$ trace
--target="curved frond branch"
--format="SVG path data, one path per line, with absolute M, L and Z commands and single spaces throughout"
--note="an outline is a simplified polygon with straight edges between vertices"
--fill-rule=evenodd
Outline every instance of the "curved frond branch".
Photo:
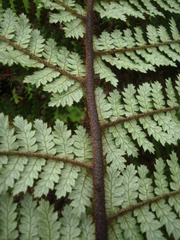
M 121 216 L 126 215 L 126 214 L 142 207 L 150 204 L 155 203 L 161 200 L 171 198 L 169 197 L 175 196 L 179 194 L 180 194 L 180 189 L 176 191 L 172 191 L 168 193 L 158 196 L 155 197 L 150 199 L 144 200 L 146 201 L 139 202 L 136 204 L 129 206 L 126 208 L 122 209 L 118 212 L 114 214 L 109 215 L 107 218 L 108 223 L 109 223 L 113 220 Z
M 109 50 L 103 50 L 99 51 L 95 50 L 95 54 L 98 55 L 108 55 L 118 53 L 132 52 L 134 51 L 147 49 L 152 48 L 168 45 L 178 43 L 180 43 L 180 39 L 175 39 L 177 40 L 171 40 L 158 43 L 143 45 L 130 48 L 125 48 Z
M 67 5 L 65 4 L 60 0 L 56 0 L 56 2 L 66 9 L 66 10 L 70 12 L 75 16 L 80 19 L 84 21 L 86 20 L 86 16 L 80 14 L 76 11 Z
M 78 161 L 65 158 L 63 158 L 56 156 L 45 154 L 36 153 L 30 152 L 26 152 L 10 151 L 0 151 L 0 155 L 3 156 L 16 156 L 33 157 L 39 159 L 54 160 L 58 162 L 62 162 L 72 164 L 72 165 L 81 167 L 86 169 L 90 171 L 92 170 L 92 166 L 91 165 L 87 163 L 79 162 Z
M 149 116 L 153 116 L 153 115 L 165 112 L 169 112 L 174 110 L 178 110 L 180 109 L 180 105 L 177 106 L 169 107 L 162 109 L 158 109 L 148 112 L 138 114 L 130 116 L 130 117 L 121 118 L 114 121 L 113 121 L 106 123 L 102 124 L 101 127 L 103 129 L 107 128 L 111 126 L 114 126 L 120 123 L 129 122 L 134 120 L 138 121 L 141 117 L 142 118 Z
M 72 79 L 82 84 L 84 83 L 84 78 L 80 77 L 77 77 L 62 69 L 54 65 L 42 58 L 37 57 L 37 56 L 26 49 L 23 48 L 17 44 L 8 39 L 2 35 L 0 33 L 0 40 L 1 40 L 7 43 L 16 49 L 22 52 L 30 57 L 35 60 L 56 71 L 59 72 L 64 75 L 71 79 Z

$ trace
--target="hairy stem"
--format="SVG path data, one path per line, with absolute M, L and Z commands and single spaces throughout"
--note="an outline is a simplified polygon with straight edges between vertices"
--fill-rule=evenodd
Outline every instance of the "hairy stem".
M 138 46 L 130 48 L 124 48 L 118 49 L 108 50 L 96 51 L 94 52 L 98 55 L 106 55 L 118 53 L 132 52 L 134 51 L 143 50 L 145 49 L 158 47 L 172 44 L 179 43 L 180 43 L 180 39 L 175 39 L 177 40 L 173 40 L 157 43 L 146 45 Z
M 93 68 L 94 55 L 93 48 L 93 0 L 88 0 L 87 12 L 86 23 L 86 81 L 85 85 L 86 95 L 86 100 L 90 125 L 91 136 L 93 145 L 93 183 L 94 205 L 94 214 L 95 228 L 96 240 L 107 240 L 107 226 L 105 206 L 104 178 L 104 165 L 103 161 L 102 142 L 101 130 L 96 106 L 95 97 L 94 69 Z
M 180 105 L 176 105 L 178 106 L 163 108 L 165 109 L 158 109 L 147 112 L 141 113 L 127 117 L 123 117 L 118 119 L 117 120 L 102 124 L 101 127 L 103 129 L 107 128 L 108 127 L 114 126 L 120 123 L 129 122 L 134 120 L 138 121 L 142 118 L 144 118 L 148 116 L 152 116 L 156 114 L 159 114 L 165 112 L 163 113 L 170 111 L 178 110 L 180 109 Z
M 37 56 L 26 49 L 23 48 L 17 44 L 3 36 L 3 35 L 0 34 L 0 40 L 1 40 L 5 42 L 14 47 L 14 48 L 27 55 L 31 58 L 37 61 L 54 70 L 61 73 L 62 74 L 82 84 L 84 83 L 84 78 L 75 76 L 70 73 L 47 61 L 46 59 L 38 57 Z
M 87 169 L 88 170 L 92 170 L 92 166 L 90 164 L 82 162 L 79 162 L 74 159 L 72 159 L 62 158 L 57 156 L 46 154 L 37 153 L 29 152 L 25 152 L 15 151 L 9 150 L 11 151 L 0 151 L 0 156 L 4 155 L 7 156 L 18 156 L 33 157 L 38 159 L 42 159 L 53 160 L 58 162 L 62 162 L 72 164 L 72 165 L 82 167 Z
M 170 198 L 171 196 L 175 196 L 179 194 L 180 194 L 180 189 L 176 191 L 172 191 L 168 193 L 162 194 L 164 195 L 157 196 L 151 199 L 148 199 L 144 201 L 138 203 L 130 206 L 126 208 L 122 209 L 118 212 L 110 215 L 108 218 L 108 222 L 109 224 L 112 220 L 122 216 L 126 214 L 135 210 L 136 209 L 142 208 L 144 206 L 160 201 L 160 200 Z

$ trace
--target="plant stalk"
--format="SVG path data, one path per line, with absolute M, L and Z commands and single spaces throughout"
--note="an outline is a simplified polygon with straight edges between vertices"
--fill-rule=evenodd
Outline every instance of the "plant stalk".
M 93 6 L 94 0 L 88 0 L 86 22 L 86 80 L 85 85 L 86 97 L 86 101 L 90 126 L 91 135 L 93 147 L 93 182 L 94 212 L 95 230 L 96 240 L 108 240 L 107 227 L 107 223 L 105 205 L 105 201 L 104 178 L 104 166 L 103 159 L 102 140 L 100 123 L 99 123 L 97 110 L 95 98 L 95 88 L 94 73 L 93 64 L 94 60 L 93 41 Z

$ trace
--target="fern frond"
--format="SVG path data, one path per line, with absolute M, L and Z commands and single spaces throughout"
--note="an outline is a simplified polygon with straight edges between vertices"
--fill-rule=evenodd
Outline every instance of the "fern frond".
M 61 239 L 63 240 L 67 239 L 78 240 L 80 235 L 80 228 L 78 227 L 79 223 L 79 218 L 78 220 L 72 212 L 72 208 L 70 206 L 66 206 L 63 211 L 62 213 L 63 217 L 61 223 L 62 224 L 61 231 Z
M 0 61 L 4 64 L 12 65 L 13 64 L 19 64 L 25 67 L 41 68 L 39 70 L 35 71 L 33 75 L 25 77 L 24 82 L 34 84 L 38 87 L 42 84 L 45 90 L 51 93 L 52 87 L 46 84 L 50 82 L 53 84 L 58 81 L 62 87 L 60 91 L 52 97 L 50 106 L 59 105 L 65 106 L 69 103 L 70 106 L 74 101 L 79 102 L 83 95 L 83 93 L 80 85 L 76 85 L 75 81 L 82 83 L 85 75 L 85 67 L 83 62 L 78 54 L 69 52 L 66 48 L 58 49 L 54 40 L 49 38 L 46 43 L 38 30 L 32 30 L 32 29 L 27 18 L 22 14 L 18 17 L 9 9 L 4 12 L 3 20 L 0 26 L 0 41 L 1 39 L 0 48 Z M 69 95 L 74 91 L 74 96 L 70 98 Z M 76 29 L 72 30 L 76 32 Z M 82 21 L 77 19 L 75 20 Z
M 53 206 L 50 206 L 48 202 L 42 199 L 40 202 L 39 206 L 37 209 L 37 217 L 38 229 L 39 237 L 43 239 L 46 239 L 47 237 L 50 239 L 59 239 L 60 235 L 60 228 L 61 224 L 58 220 L 58 213 L 53 211 Z
M 39 4 L 40 7 L 44 7 L 51 10 L 56 10 L 59 12 L 50 14 L 50 22 L 53 23 L 58 23 L 58 22 L 63 24 L 63 28 L 65 32 L 65 36 L 68 37 L 72 37 L 78 39 L 80 36 L 81 38 L 84 36 L 85 30 L 84 22 L 85 18 L 85 10 L 78 4 L 74 2 L 76 1 L 66 1 L 56 0 L 56 4 L 55 2 L 47 1 L 41 1 L 40 6 Z
M 93 192 L 92 189 L 92 180 L 91 176 L 86 175 L 86 171 L 84 170 L 79 173 L 78 179 L 77 179 L 74 187 L 69 196 L 69 198 L 71 201 L 70 207 L 71 205 L 73 208 L 73 213 L 77 216 L 81 216 L 81 214 L 86 212 L 86 207 L 91 207 L 91 200 Z
M 130 29 L 123 30 L 123 34 L 119 30 L 115 30 L 111 33 L 107 33 L 103 32 L 99 38 L 95 40 L 94 45 L 96 53 L 99 55 L 100 59 L 104 61 L 109 63 L 110 65 L 115 66 L 119 69 L 125 68 L 126 69 L 131 69 L 142 72 L 146 72 L 150 70 L 154 71 L 156 66 L 176 66 L 176 61 L 179 61 L 179 52 L 178 48 L 180 41 L 179 32 L 173 19 L 171 19 L 169 25 L 170 25 L 172 37 L 169 35 L 168 31 L 164 26 L 160 26 L 157 28 L 152 25 L 147 25 L 146 38 L 143 34 L 143 32 L 140 27 L 136 27 L 132 32 Z M 115 54 L 115 56 L 111 55 Z
M 24 198 L 21 203 L 20 214 L 21 215 L 20 219 L 19 230 L 21 234 L 20 238 L 21 240 L 32 239 L 37 240 L 39 239 L 38 235 L 38 231 L 36 213 L 36 202 L 32 200 L 32 197 L 28 195 L 25 195 Z
M 18 235 L 19 235 L 17 229 L 16 230 L 17 224 L 17 214 L 16 210 L 17 204 L 15 203 L 13 203 L 13 198 L 8 196 L 8 194 L 6 194 L 0 196 L 0 233 L 1 239 L 10 239 L 14 240 L 17 239 Z
M 85 239 L 90 240 L 94 240 L 95 238 L 94 232 L 95 232 L 93 221 L 91 217 L 90 216 L 82 215 L 81 220 L 81 227 L 82 231 L 81 238 L 82 240 Z
M 164 13 L 162 12 L 167 11 L 173 13 L 179 13 L 178 10 L 180 7 L 179 2 L 175 0 L 171 1 L 169 0 L 165 2 L 161 0 L 160 1 L 156 0 L 152 1 L 148 0 L 142 0 L 141 2 L 138 0 L 135 1 L 131 0 L 127 0 L 122 2 L 120 1 L 101 1 L 96 3 L 95 6 L 95 10 L 100 14 L 101 18 L 105 18 L 105 17 L 114 19 L 118 19 L 122 21 L 126 21 L 127 20 L 127 16 L 144 19 L 144 14 L 147 14 L 152 17 L 159 16 L 164 17 Z
M 126 128 L 131 135 L 133 140 L 137 141 L 138 145 L 142 147 L 145 151 L 154 152 L 154 146 L 152 142 L 151 143 L 147 137 L 147 134 L 152 137 L 163 145 L 166 143 L 171 144 L 177 144 L 177 141 L 180 137 L 179 133 L 180 131 L 180 124 L 178 119 L 176 115 L 176 110 L 180 109 L 179 102 L 175 94 L 175 88 L 169 83 L 168 89 L 166 88 L 168 100 L 167 99 L 167 104 L 170 108 L 166 107 L 165 97 L 163 93 L 161 83 L 155 82 L 150 85 L 149 83 L 145 83 L 139 86 L 137 90 L 138 94 L 136 94 L 136 91 L 133 85 L 129 85 L 122 93 L 122 98 L 117 91 L 110 92 L 109 95 L 108 100 L 111 105 L 112 115 L 108 118 L 110 119 L 109 123 L 102 123 L 103 128 L 109 127 L 108 132 L 114 136 L 115 140 L 115 144 L 119 147 L 129 155 L 137 156 L 137 150 L 133 142 L 127 134 Z M 121 98 L 124 103 L 119 102 Z M 100 107 L 103 108 L 103 102 Z M 122 123 L 121 127 L 118 123 Z M 153 115 L 153 118 L 149 117 Z M 176 82 L 178 85 L 178 80 Z M 97 105 L 99 104 L 97 101 Z

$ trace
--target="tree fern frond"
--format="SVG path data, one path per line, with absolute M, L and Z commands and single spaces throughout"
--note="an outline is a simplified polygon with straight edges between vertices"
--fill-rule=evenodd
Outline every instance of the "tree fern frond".
M 48 161 L 48 163 L 43 167 L 43 171 L 40 173 L 39 178 L 35 187 L 35 189 L 34 193 L 35 197 L 40 197 L 43 195 L 47 195 L 50 189 L 54 189 L 55 182 L 56 183 L 57 183 L 59 179 L 59 175 L 61 172 L 62 167 L 63 169 L 63 164 L 62 162 Z
M 103 152 L 106 157 L 106 160 L 107 164 L 115 165 L 117 169 L 119 169 L 121 172 L 125 167 L 125 165 L 126 161 L 124 157 L 125 153 L 124 151 L 114 144 L 114 139 L 112 135 L 108 131 L 105 131 L 104 135 L 103 133 Z
M 73 135 L 74 145 L 74 153 L 78 161 L 84 161 L 89 162 L 87 161 L 92 161 L 93 158 L 92 153 L 92 145 L 91 140 L 85 129 L 81 126 L 79 126 L 75 132 L 77 134 Z
M 79 37 L 83 37 L 85 32 L 85 27 L 83 21 L 85 18 L 85 11 L 80 5 L 75 3 L 75 1 L 65 1 L 56 0 L 57 4 L 50 1 L 41 1 L 40 7 L 44 7 L 48 9 L 52 10 L 56 9 L 59 13 L 54 13 L 50 14 L 50 21 L 51 23 L 55 23 L 59 22 L 63 24 L 63 28 L 65 32 L 66 37 L 72 37 L 78 39 Z
M 39 206 L 37 209 L 37 215 L 38 231 L 40 238 L 45 239 L 59 239 L 60 235 L 60 228 L 61 224 L 58 220 L 58 213 L 53 211 L 53 206 L 50 206 L 48 202 L 42 199 L 40 202 Z
M 19 230 L 21 234 L 20 236 L 20 240 L 32 239 L 37 240 L 39 239 L 38 234 L 37 222 L 36 213 L 36 202 L 32 200 L 32 197 L 28 195 L 25 195 L 23 200 L 22 201 L 20 211 L 20 215 L 21 215 L 20 219 Z
M 38 88 L 42 83 L 42 85 L 46 85 L 47 82 L 52 82 L 54 78 L 57 78 L 60 74 L 59 72 L 55 72 L 55 71 L 49 68 L 44 68 L 43 70 L 37 71 L 32 75 L 25 77 L 24 82 L 27 83 L 35 84 Z
M 86 171 L 84 170 L 80 172 L 77 180 L 76 181 L 75 185 L 69 196 L 69 198 L 71 201 L 70 207 L 71 205 L 73 208 L 73 213 L 77 216 L 81 216 L 81 214 L 86 212 L 86 207 L 91 207 L 91 199 L 93 191 L 92 190 L 92 179 L 90 176 L 86 175 Z
M 96 74 L 99 74 L 100 79 L 105 79 L 106 82 L 110 82 L 113 86 L 117 86 L 118 81 L 115 75 L 111 70 L 111 69 L 107 67 L 103 61 L 102 61 L 100 57 L 96 57 L 98 58 L 95 58 L 94 65 L 94 69 Z
M 104 98 L 106 97 L 101 88 L 97 88 L 95 93 L 96 95 L 97 109 L 99 117 L 99 121 L 103 123 L 104 121 L 105 123 L 106 119 L 110 117 L 111 115 L 111 111 L 110 109 L 111 107 L 107 100 Z
M 122 206 L 121 205 L 123 201 L 123 197 L 122 197 L 125 193 L 125 191 L 122 186 L 123 182 L 123 180 L 120 175 L 120 173 L 117 169 L 115 165 L 111 165 L 111 166 L 107 168 L 107 174 L 105 178 L 106 196 L 106 203 L 107 201 L 106 207 L 107 213 L 108 213 L 117 212 L 115 211 L 119 208 L 116 207 Z
M 21 14 L 18 19 L 16 26 L 16 30 L 17 32 L 16 36 L 14 40 L 15 40 L 16 44 L 20 45 L 22 47 L 27 48 L 28 45 L 31 37 L 31 34 L 30 34 L 32 30 L 30 27 L 29 21 L 25 15 L 23 14 Z
M 56 195 L 58 198 L 65 197 L 67 193 L 73 192 L 72 191 L 72 190 L 75 185 L 76 181 L 78 177 L 78 173 L 80 172 L 80 169 L 76 167 L 74 167 L 68 164 L 62 169 L 61 176 L 60 175 L 58 183 L 55 188 L 56 190 Z
M 17 224 L 17 212 L 15 211 L 17 206 L 17 204 L 15 203 L 13 203 L 13 198 L 8 196 L 8 194 L 6 194 L 1 196 L 0 197 L 0 233 L 1 239 L 10 239 L 14 240 L 17 239 L 18 235 L 19 235 L 17 229 L 16 230 Z
M 115 145 L 119 148 L 129 156 L 131 155 L 135 157 L 139 156 L 138 155 L 138 150 L 136 146 L 132 140 L 131 142 L 131 139 L 128 135 L 128 134 L 127 130 L 120 125 L 117 125 L 117 126 L 109 128 L 109 134 L 110 132 L 115 140 Z
M 81 240 L 85 239 L 89 240 L 93 240 L 95 239 L 94 230 L 94 226 L 92 218 L 90 216 L 82 215 L 81 220 L 81 230 L 82 228 Z
M 120 224 L 120 226 L 123 231 L 123 232 L 124 239 L 128 239 L 131 240 L 129 239 L 139 240 L 137 239 L 142 240 L 143 238 L 142 233 L 140 231 L 140 227 L 137 225 L 136 220 L 130 213 L 126 215 L 121 218 L 118 219 L 118 224 Z
M 67 90 L 72 84 L 72 79 L 81 83 L 82 83 L 82 79 L 85 75 L 85 67 L 80 57 L 77 53 L 70 53 L 67 49 L 63 48 L 59 51 L 54 40 L 50 39 L 45 42 L 43 37 L 40 34 L 38 30 L 32 30 L 29 23 L 27 18 L 23 14 L 18 17 L 10 10 L 6 10 L 3 16 L 3 20 L 1 25 L 0 36 L 1 42 L 0 46 L 1 50 L 0 55 L 0 60 L 3 64 L 7 64 L 11 66 L 13 63 L 28 67 L 41 68 L 41 70 L 36 71 L 33 75 L 25 77 L 25 82 L 36 84 L 36 87 L 43 83 L 45 90 L 51 92 L 51 88 L 48 88 L 47 82 L 51 82 L 53 79 L 56 80 L 59 75 L 62 74 L 61 78 L 66 76 L 66 81 L 64 84 L 64 77 L 61 85 L 65 84 L 64 89 L 53 97 L 50 106 L 58 105 L 60 104 L 64 106 L 70 101 L 70 106 L 74 101 L 78 102 L 81 98 L 83 94 L 81 89 L 79 85 L 74 86 L 73 91 L 71 86 L 70 94 Z M 75 92 L 73 98 L 69 98 L 71 91 Z M 9 22 L 13 22 L 13 24 L 9 24 Z M 49 78 L 51 75 L 51 79 Z
M 162 91 L 162 87 L 160 83 L 155 82 L 150 85 L 149 83 L 145 83 L 139 86 L 137 90 L 138 94 L 136 94 L 136 91 L 133 85 L 129 85 L 122 93 L 122 98 L 117 91 L 111 92 L 109 94 L 108 100 L 111 105 L 112 112 L 112 116 L 108 118 L 113 120 L 108 123 L 102 123 L 103 128 L 110 126 L 108 131 L 112 133 L 115 140 L 116 145 L 121 147 L 121 149 L 131 155 L 137 156 L 137 151 L 134 144 L 127 135 L 126 128 L 133 138 L 145 151 L 154 152 L 154 148 L 153 143 L 148 140 L 147 135 L 152 136 L 156 141 L 160 141 L 163 146 L 166 143 L 172 144 L 177 144 L 177 140 L 179 139 L 180 125 L 179 121 L 176 115 L 176 111 L 170 111 L 166 110 L 166 106 L 165 97 Z M 178 104 L 179 101 L 176 96 L 174 87 L 171 85 L 169 90 L 167 94 L 168 100 L 168 105 L 172 106 L 172 110 L 173 110 L 176 105 L 178 110 L 180 107 Z M 139 111 L 145 114 L 139 115 L 142 117 L 136 118 Z M 117 123 L 125 123 L 121 126 Z M 124 103 L 119 102 L 121 98 Z M 154 113 L 153 111 L 154 107 L 156 109 Z M 151 115 L 152 112 L 153 119 L 150 117 Z M 103 103 L 101 103 L 101 109 L 102 107 Z M 136 122 L 138 120 L 140 124 Z M 110 127 L 114 125 L 116 127 Z
M 61 221 L 61 239 L 63 240 L 67 239 L 78 240 L 80 236 L 80 228 L 78 227 L 79 223 L 79 218 L 78 220 L 72 212 L 72 208 L 70 206 L 66 206 L 63 211 L 62 213 L 63 217 Z
M 102 60 L 109 63 L 113 66 L 115 66 L 119 69 L 123 68 L 127 69 L 131 69 L 142 72 L 146 72 L 149 70 L 155 70 L 155 66 L 165 66 L 167 65 L 176 66 L 176 61 L 179 61 L 179 52 L 178 48 L 180 39 L 179 32 L 173 19 L 171 19 L 169 23 L 173 37 L 170 37 L 165 27 L 161 26 L 157 29 L 152 24 L 147 26 L 146 38 L 143 36 L 141 28 L 137 27 L 132 31 L 129 29 L 124 30 L 123 33 L 118 30 L 114 30 L 111 34 L 103 32 L 99 38 L 94 40 L 95 45 L 96 53 L 100 56 Z M 110 55 L 115 53 L 115 56 Z M 148 38 L 148 43 L 146 42 Z M 135 39 L 133 36 L 134 33 Z
M 10 39 L 14 38 L 14 32 L 16 28 L 17 21 L 17 17 L 16 17 L 14 12 L 10 9 L 9 9 L 5 12 L 4 12 L 3 16 L 3 20 L 1 22 L 0 26 L 1 30 L 1 34 L 5 36 L 6 38 Z

